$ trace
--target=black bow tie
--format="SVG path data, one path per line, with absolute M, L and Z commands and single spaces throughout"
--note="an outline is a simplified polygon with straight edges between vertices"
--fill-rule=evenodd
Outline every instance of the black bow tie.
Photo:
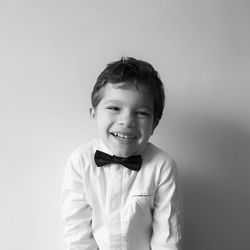
M 126 167 L 130 169 L 135 171 L 139 171 L 141 166 L 142 160 L 141 156 L 139 155 L 132 156 L 125 158 L 122 157 L 118 157 L 114 155 L 112 156 L 98 150 L 95 153 L 94 158 L 97 166 L 99 167 L 112 163 L 121 164 Z

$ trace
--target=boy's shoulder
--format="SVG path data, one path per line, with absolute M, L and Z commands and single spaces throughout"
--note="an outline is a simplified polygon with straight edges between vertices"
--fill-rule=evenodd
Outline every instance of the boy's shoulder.
M 156 167 L 170 167 L 170 168 L 174 166 L 175 164 L 175 162 L 172 156 L 161 148 L 149 142 L 144 157 L 145 163 L 150 163 L 148 164 L 153 165 Z
M 148 154 L 152 157 L 160 160 L 166 161 L 173 160 L 172 156 L 171 156 L 165 151 L 161 148 L 150 142 L 149 142 L 147 147 L 146 154 Z

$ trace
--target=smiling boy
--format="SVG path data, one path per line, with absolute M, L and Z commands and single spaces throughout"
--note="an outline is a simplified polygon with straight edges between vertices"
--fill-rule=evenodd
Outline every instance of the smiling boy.
M 121 60 L 109 64 L 99 76 L 92 92 L 90 114 L 97 129 L 99 138 L 79 147 L 72 153 L 66 166 L 63 188 L 62 213 L 64 224 L 65 240 L 68 245 L 68 250 L 92 250 L 96 249 L 105 250 L 111 249 L 138 250 L 145 250 L 149 249 L 156 250 L 181 250 L 180 208 L 175 164 L 169 155 L 149 142 L 149 140 L 160 120 L 163 112 L 165 98 L 163 85 L 157 73 L 149 63 L 132 58 L 122 58 Z
M 96 108 L 91 108 L 91 116 L 95 121 L 99 135 L 103 143 L 108 146 L 114 155 L 125 157 L 136 154 L 141 154 L 144 150 L 150 137 L 154 130 L 153 111 L 153 100 L 150 94 L 144 91 L 138 91 L 135 85 L 130 83 L 120 83 L 116 84 L 106 83 L 106 84 L 102 91 L 102 98 Z

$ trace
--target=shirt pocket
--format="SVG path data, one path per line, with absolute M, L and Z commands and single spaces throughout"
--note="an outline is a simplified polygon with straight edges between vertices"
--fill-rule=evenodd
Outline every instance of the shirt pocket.
M 130 196 L 131 200 L 131 204 L 132 208 L 135 213 L 142 213 L 142 214 L 147 216 L 150 215 L 153 208 L 154 198 L 152 194 L 148 193 L 141 193 L 139 194 L 133 194 Z

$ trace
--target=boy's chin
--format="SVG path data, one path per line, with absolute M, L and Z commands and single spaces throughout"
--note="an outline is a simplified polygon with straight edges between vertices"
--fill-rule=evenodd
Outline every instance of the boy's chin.
M 131 148 L 129 149 L 124 149 L 114 148 L 112 151 L 114 155 L 118 156 L 119 157 L 128 157 L 133 155 L 137 155 L 140 154 L 139 151 L 140 153 L 139 149 L 137 149 L 131 150 Z

